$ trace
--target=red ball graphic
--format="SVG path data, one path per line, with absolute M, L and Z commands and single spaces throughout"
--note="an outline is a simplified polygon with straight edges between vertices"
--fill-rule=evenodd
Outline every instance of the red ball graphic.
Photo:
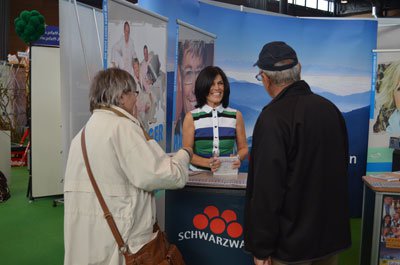
M 204 209 L 204 213 L 210 218 L 208 219 L 213 219 L 211 218 L 215 217 L 219 216 L 219 211 L 217 207 L 213 206 L 208 206 Z
M 233 222 L 228 225 L 227 230 L 228 235 L 232 238 L 237 238 L 241 236 L 243 231 L 243 229 L 241 225 L 237 222 Z
M 193 219 L 193 223 L 194 227 L 200 230 L 201 230 L 205 229 L 208 225 L 208 218 L 203 214 L 197 214 Z
M 229 223 L 229 222 L 237 220 L 237 216 L 235 212 L 231 210 L 226 210 L 222 213 L 221 217 L 227 222 L 225 223 Z
M 210 227 L 211 231 L 215 234 L 220 234 L 224 232 L 225 230 L 226 225 L 224 221 L 220 218 L 218 217 L 214 219 L 210 222 Z

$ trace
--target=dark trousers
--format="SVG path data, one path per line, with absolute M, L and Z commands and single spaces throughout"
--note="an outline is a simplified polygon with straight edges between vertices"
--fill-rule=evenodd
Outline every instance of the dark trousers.
M 338 254 L 325 258 L 317 261 L 301 263 L 295 265 L 338 265 Z M 274 259 L 272 259 L 272 265 L 286 265 L 288 264 L 284 263 L 278 261 Z

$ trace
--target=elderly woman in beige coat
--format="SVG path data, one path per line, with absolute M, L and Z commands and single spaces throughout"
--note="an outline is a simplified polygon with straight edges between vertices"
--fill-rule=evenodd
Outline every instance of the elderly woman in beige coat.
M 153 233 L 153 226 L 156 220 L 155 200 L 153 191 L 159 189 L 178 189 L 184 186 L 188 177 L 188 167 L 193 151 L 189 148 L 179 150 L 173 157 L 169 157 L 154 140 L 148 139 L 136 117 L 136 102 L 138 94 L 134 80 L 130 74 L 123 70 L 115 68 L 111 68 L 99 72 L 93 80 L 90 90 L 90 107 L 92 114 L 85 127 L 86 144 L 89 161 L 94 177 L 111 212 L 122 236 L 132 253 L 136 252 L 145 244 L 156 237 L 157 232 Z M 64 219 L 65 255 L 64 265 L 89 264 L 102 264 L 119 265 L 124 264 L 124 258 L 119 252 L 115 240 L 105 219 L 101 208 L 88 176 L 83 158 L 80 139 L 82 130 L 72 141 L 69 154 L 64 183 L 65 212 Z

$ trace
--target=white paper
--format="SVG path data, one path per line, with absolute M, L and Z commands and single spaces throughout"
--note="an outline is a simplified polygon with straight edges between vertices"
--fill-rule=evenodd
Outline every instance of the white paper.
M 238 174 L 238 169 L 232 169 L 232 164 L 239 159 L 236 156 L 234 157 L 218 157 L 218 161 L 219 159 L 221 163 L 221 166 L 214 172 L 214 176 L 237 176 Z

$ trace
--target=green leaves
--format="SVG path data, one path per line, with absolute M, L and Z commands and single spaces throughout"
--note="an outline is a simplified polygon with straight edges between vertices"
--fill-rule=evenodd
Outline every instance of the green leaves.
M 44 34 L 45 30 L 45 22 L 44 18 L 38 11 L 34 10 L 30 11 L 24 10 L 20 14 L 14 21 L 15 29 L 18 36 L 27 44 L 34 41 L 39 40 L 40 36 Z

